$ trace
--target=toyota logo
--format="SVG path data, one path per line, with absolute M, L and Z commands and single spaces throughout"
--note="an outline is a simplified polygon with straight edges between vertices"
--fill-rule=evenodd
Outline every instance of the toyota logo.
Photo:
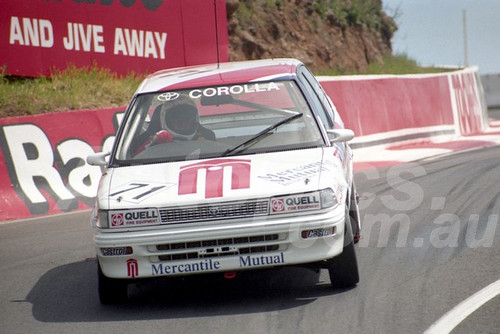
M 158 100 L 166 102 L 175 100 L 176 99 L 180 96 L 179 93 L 172 92 L 169 92 L 161 94 L 158 96 Z
M 210 216 L 215 217 L 219 214 L 219 208 L 217 207 L 211 207 L 210 206 L 209 211 Z

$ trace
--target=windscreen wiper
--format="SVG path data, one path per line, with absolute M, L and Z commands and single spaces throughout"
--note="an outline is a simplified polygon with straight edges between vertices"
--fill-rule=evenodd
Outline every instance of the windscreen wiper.
M 303 116 L 303 113 L 297 113 L 289 117 L 285 118 L 278 122 L 266 128 L 247 140 L 240 144 L 232 148 L 227 149 L 221 156 L 227 156 L 252 142 L 257 140 L 265 135 L 271 131 L 282 125 L 290 122 Z M 240 150 L 241 151 L 245 149 Z

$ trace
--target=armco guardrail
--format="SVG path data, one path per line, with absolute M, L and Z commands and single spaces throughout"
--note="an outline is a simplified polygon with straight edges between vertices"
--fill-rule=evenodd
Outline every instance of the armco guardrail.
M 107 150 L 114 138 L 114 134 L 123 114 L 123 108 L 77 111 L 0 119 L 0 221 L 73 211 L 91 208 L 101 173 L 101 168 L 88 165 L 85 161 L 86 156 L 97 151 Z M 485 118 L 486 110 L 483 104 L 481 85 L 477 75 L 477 69 L 473 68 L 460 71 L 436 75 L 402 76 L 330 77 L 319 78 L 325 90 L 334 102 L 348 127 L 353 129 L 358 137 L 354 144 L 374 144 L 373 138 L 397 137 L 403 139 L 407 136 L 427 135 L 447 131 L 461 136 L 481 132 L 486 126 Z

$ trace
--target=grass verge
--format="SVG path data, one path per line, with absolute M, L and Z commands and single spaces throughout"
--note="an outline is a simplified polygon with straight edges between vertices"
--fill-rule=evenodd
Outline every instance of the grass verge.
M 95 66 L 82 68 L 71 66 L 65 70 L 52 73 L 51 78 L 23 78 L 7 76 L 2 73 L 0 77 L 0 117 L 8 117 L 24 115 L 30 115 L 49 112 L 122 106 L 126 105 L 142 79 L 134 74 L 123 77 L 119 77 L 106 69 L 100 69 Z

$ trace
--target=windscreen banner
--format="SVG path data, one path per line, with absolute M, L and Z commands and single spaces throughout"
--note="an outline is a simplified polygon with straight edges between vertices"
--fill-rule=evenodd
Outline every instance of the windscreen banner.
M 65 69 L 69 66 L 84 67 L 96 66 L 106 68 L 118 74 L 139 73 L 148 73 L 160 69 L 227 61 L 229 56 L 225 0 L 0 0 L 0 63 L 5 74 L 34 77 L 41 76 L 49 76 L 52 71 Z

